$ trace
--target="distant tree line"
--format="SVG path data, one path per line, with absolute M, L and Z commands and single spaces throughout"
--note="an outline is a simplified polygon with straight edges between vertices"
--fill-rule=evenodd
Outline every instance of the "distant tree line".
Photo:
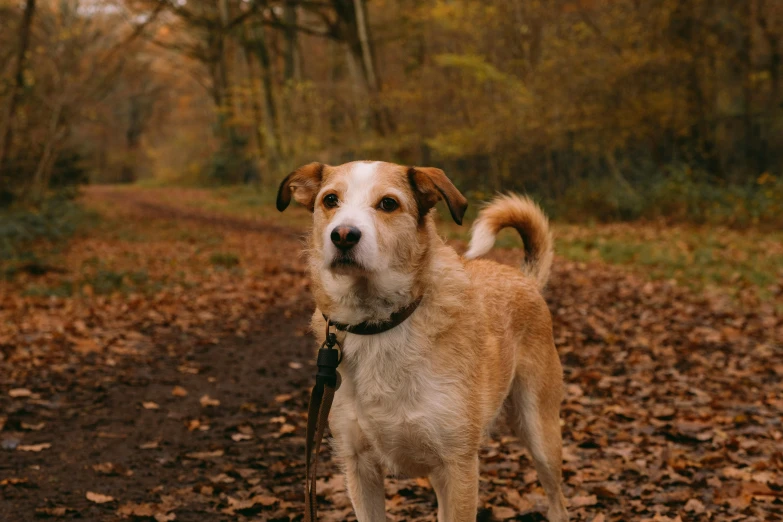
M 581 210 L 605 206 L 607 218 L 645 216 L 644 206 L 678 197 L 689 207 L 710 187 L 727 189 L 736 200 L 751 198 L 768 213 L 777 208 L 783 162 L 783 3 L 776 0 L 512 0 L 492 2 L 481 0 L 69 0 L 55 2 L 0 0 L 0 94 L 0 160 L 4 200 L 38 194 L 65 176 L 90 176 L 96 180 L 131 182 L 143 178 L 216 183 L 269 182 L 298 164 L 315 159 L 332 162 L 361 158 L 381 158 L 404 163 L 442 165 L 466 188 L 480 195 L 503 189 L 529 190 L 545 200 L 560 201 Z

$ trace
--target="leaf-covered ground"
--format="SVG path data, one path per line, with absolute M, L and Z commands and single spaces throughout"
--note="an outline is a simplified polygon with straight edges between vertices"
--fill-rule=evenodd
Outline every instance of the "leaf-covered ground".
M 313 368 L 314 345 L 306 330 L 312 306 L 301 251 L 301 231 L 264 218 L 248 219 L 208 209 L 209 192 L 181 190 L 124 190 L 104 188 L 89 190 L 85 201 L 101 215 L 100 225 L 56 250 L 40 244 L 41 260 L 4 268 L 8 276 L 0 285 L 0 521 L 79 518 L 86 520 L 292 520 L 301 518 L 305 409 Z M 732 297 L 702 296 L 668 282 L 656 282 L 597 263 L 581 264 L 557 258 L 547 296 L 555 321 L 555 337 L 565 369 L 568 394 L 563 411 L 565 482 L 574 520 L 783 520 L 783 347 L 783 318 L 773 304 L 748 294 Z M 544 498 L 528 456 L 501 423 L 482 451 L 481 519 L 543 520 Z M 388 479 L 386 508 L 394 520 L 435 520 L 435 496 L 426 479 Z M 325 447 L 321 467 L 322 520 L 354 520 L 340 477 Z M 502 262 L 517 263 L 519 252 L 500 249 L 493 255 Z

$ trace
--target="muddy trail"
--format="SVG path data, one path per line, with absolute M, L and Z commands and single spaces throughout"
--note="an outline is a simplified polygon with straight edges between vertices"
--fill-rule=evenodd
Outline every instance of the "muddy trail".
M 204 211 L 197 203 L 210 193 L 178 190 L 131 191 L 105 188 L 89 190 L 84 201 L 102 215 L 102 225 L 73 239 L 50 262 L 60 270 L 42 274 L 21 273 L 0 283 L 0 521 L 47 519 L 193 521 L 224 520 L 300 520 L 302 515 L 304 429 L 315 347 L 307 331 L 312 307 L 301 249 L 302 231 L 285 225 Z M 564 366 L 568 392 L 563 411 L 565 487 L 573 520 L 783 520 L 782 436 L 783 320 L 771 305 L 695 295 L 670 283 L 647 281 L 606 266 L 571 263 L 557 258 L 546 297 L 554 318 L 556 343 Z M 528 455 L 502 424 L 482 450 L 480 519 L 544 520 L 545 500 Z M 387 510 L 392 520 L 435 520 L 435 495 L 425 478 L 388 478 Z M 322 520 L 355 520 L 327 446 L 323 448 L 319 467 Z M 492 255 L 501 262 L 515 264 L 522 254 L 500 249 Z

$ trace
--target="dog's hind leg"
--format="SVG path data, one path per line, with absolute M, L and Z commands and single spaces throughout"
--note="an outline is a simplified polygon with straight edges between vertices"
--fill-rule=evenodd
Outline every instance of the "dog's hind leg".
M 531 372 L 531 368 L 525 369 L 519 368 L 506 404 L 509 424 L 514 431 L 523 441 L 531 455 L 540 481 L 547 495 L 549 504 L 548 517 L 549 522 L 565 522 L 569 519 L 561 486 L 562 460 L 562 444 L 559 412 L 562 395 L 562 387 L 561 383 L 541 382 L 542 375 Z M 557 369 L 550 374 L 557 374 L 557 379 L 561 379 L 559 360 L 555 361 Z M 542 372 L 545 376 L 551 372 Z

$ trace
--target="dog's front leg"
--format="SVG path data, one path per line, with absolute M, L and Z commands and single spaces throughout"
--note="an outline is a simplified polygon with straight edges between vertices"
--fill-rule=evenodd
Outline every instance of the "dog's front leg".
M 384 470 L 359 425 L 352 401 L 352 389 L 349 382 L 344 381 L 342 388 L 336 397 L 330 427 L 334 437 L 334 448 L 345 472 L 348 492 L 359 522 L 385 522 L 385 512 Z
M 348 492 L 354 508 L 358 522 L 385 522 L 385 505 L 384 474 L 383 469 L 370 451 L 363 451 L 344 458 L 344 462 Z
M 438 522 L 475 522 L 478 505 L 478 455 L 463 461 L 447 463 L 430 475 L 430 480 L 436 493 L 438 504 Z

